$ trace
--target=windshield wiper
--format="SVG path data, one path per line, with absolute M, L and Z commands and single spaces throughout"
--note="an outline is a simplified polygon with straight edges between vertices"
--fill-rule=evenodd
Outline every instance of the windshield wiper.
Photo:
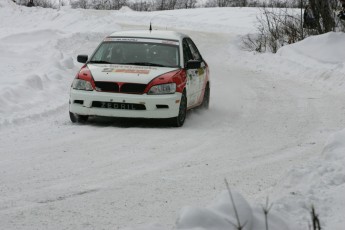
M 88 63 L 97 64 L 113 64 L 113 63 L 106 61 L 91 61 Z
M 129 65 L 134 65 L 149 66 L 163 67 L 167 67 L 165 65 L 157 64 L 158 63 L 143 62 L 135 62 L 131 63 L 124 63 L 122 64 Z

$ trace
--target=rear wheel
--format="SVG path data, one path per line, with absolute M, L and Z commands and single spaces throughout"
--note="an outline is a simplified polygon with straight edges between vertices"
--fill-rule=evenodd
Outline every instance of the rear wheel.
M 208 83 L 206 86 L 204 95 L 202 105 L 201 103 L 201 108 L 205 109 L 209 109 L 210 97 L 210 88 Z
M 70 112 L 69 111 L 70 119 L 72 122 L 73 123 L 83 123 L 87 122 L 89 116 L 87 115 L 80 115 Z
M 186 117 L 187 111 L 187 100 L 186 93 L 185 90 L 182 94 L 179 108 L 179 112 L 177 117 L 171 118 L 171 120 L 172 126 L 176 127 L 180 127 L 183 126 Z

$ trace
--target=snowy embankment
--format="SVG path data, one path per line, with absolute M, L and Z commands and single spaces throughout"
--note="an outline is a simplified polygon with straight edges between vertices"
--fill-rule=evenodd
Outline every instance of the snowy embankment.
M 223 177 L 232 177 L 233 190 L 239 189 L 250 202 L 234 191 L 235 201 L 243 224 L 247 220 L 246 229 L 265 229 L 262 211 L 263 197 L 268 196 L 274 203 L 269 219 L 270 229 L 285 230 L 283 220 L 293 229 L 305 229 L 308 222 L 310 205 L 314 204 L 325 229 L 344 229 L 345 201 L 343 197 L 345 190 L 345 132 L 334 133 L 344 127 L 344 114 L 332 114 L 339 122 L 332 123 L 328 118 L 329 109 L 334 99 L 335 105 L 341 105 L 344 96 L 345 66 L 345 35 L 341 33 L 331 33 L 307 39 L 297 44 L 284 47 L 276 54 L 253 54 L 240 50 L 240 36 L 254 31 L 257 10 L 249 8 L 199 9 L 162 12 L 134 12 L 128 9 L 116 11 L 75 10 L 63 8 L 59 11 L 48 9 L 19 7 L 8 0 L 0 1 L 0 65 L 2 82 L 0 86 L 0 155 L 4 161 L 0 162 L 0 225 L 8 229 L 56 229 L 61 226 L 66 229 L 96 229 L 139 225 L 138 229 L 168 229 L 169 224 L 162 222 L 159 218 L 171 219 L 180 208 L 175 229 L 234 229 L 235 215 L 227 192 L 223 192 L 216 200 L 204 208 L 178 206 L 172 212 L 166 202 L 173 197 L 184 205 L 191 205 L 193 198 L 215 197 L 214 191 L 199 191 L 213 185 L 219 190 L 224 190 Z M 210 62 L 213 83 L 212 106 L 209 114 L 193 114 L 182 131 L 137 129 L 119 130 L 115 128 L 70 126 L 67 116 L 54 116 L 55 113 L 67 114 L 68 90 L 74 76 L 81 65 L 75 61 L 76 54 L 83 53 L 90 54 L 104 36 L 121 28 L 141 28 L 149 25 L 150 20 L 155 27 L 189 31 L 201 45 L 201 51 Z M 107 142 L 114 141 L 111 137 L 119 140 L 117 152 L 123 155 L 113 156 L 114 148 Z M 231 86 L 232 81 L 223 78 L 237 74 L 239 86 Z M 139 216 L 140 210 L 149 208 L 147 218 L 152 217 L 152 221 Z M 155 141 L 142 143 L 141 137 L 148 133 Z M 22 125 L 33 128 L 34 135 L 22 131 Z M 138 146 L 132 149 L 127 139 L 134 138 Z M 127 206 L 132 205 L 130 211 L 116 202 L 119 198 Z M 44 127 L 42 131 L 34 126 L 26 125 L 35 122 Z M 174 146 L 173 156 L 161 154 L 167 151 Z M 230 109 L 223 105 L 224 97 L 229 99 Z M 75 149 L 76 143 L 83 143 L 88 146 Z M 50 151 L 52 145 L 64 153 Z M 148 146 L 157 142 L 166 143 L 154 147 Z M 138 223 L 161 222 L 147 226 Z M 183 147 L 176 148 L 177 143 L 184 143 Z M 114 206 L 108 204 L 110 199 L 114 199 Z M 181 132 L 188 138 L 179 139 Z M 66 211 L 72 205 L 76 211 Z M 115 214 L 124 220 L 117 222 Z M 299 86 L 296 90 L 284 87 Z M 100 137 L 106 136 L 109 140 L 102 141 Z M 331 136 L 327 144 L 324 136 Z M 138 149 L 143 150 L 137 155 L 133 154 Z M 50 117 L 52 126 L 46 126 Z M 84 193 L 92 198 L 83 198 Z M 119 173 L 114 166 L 121 167 Z M 157 180 L 156 174 L 163 174 Z M 92 142 L 84 143 L 85 138 Z M 133 167 L 134 162 L 141 165 Z
M 321 153 L 315 151 L 315 157 L 307 164 L 301 167 L 292 169 L 287 172 L 280 185 L 272 189 L 275 194 L 270 194 L 276 201 L 277 210 L 290 215 L 295 216 L 303 217 L 304 222 L 310 224 L 310 216 L 302 216 L 307 212 L 311 210 L 311 205 L 315 206 L 321 220 L 324 229 L 344 229 L 345 223 L 341 216 L 345 214 L 345 200 L 343 195 L 345 191 L 345 129 L 331 135 L 325 143 L 324 147 Z M 329 33 L 322 35 L 308 38 L 298 43 L 281 48 L 275 56 L 279 56 L 273 60 L 270 54 L 260 55 L 264 61 L 272 61 L 264 67 L 266 71 L 277 73 L 284 79 L 294 79 L 298 81 L 307 82 L 313 87 L 323 93 L 320 95 L 324 96 L 331 94 L 338 96 L 344 94 L 345 72 L 345 53 L 342 51 L 345 46 L 345 33 Z M 287 194 L 283 198 L 280 194 Z M 281 68 L 283 64 L 286 68 Z M 318 98 L 309 98 L 313 100 Z
M 296 44 L 281 48 L 278 52 L 279 56 L 283 57 L 287 65 L 290 65 L 288 76 L 302 76 L 314 84 L 321 90 L 325 90 L 331 93 L 340 93 L 344 91 L 345 73 L 345 53 L 343 49 L 345 45 L 344 33 L 329 33 L 322 35 L 308 38 Z
M 321 155 L 313 162 L 304 167 L 293 169 L 289 171 L 289 176 L 285 179 L 278 191 L 289 195 L 279 198 L 277 209 L 283 212 L 288 212 L 294 216 L 301 216 L 306 212 L 314 205 L 325 229 L 344 229 L 345 223 L 343 217 L 344 213 L 345 201 L 344 190 L 345 192 L 345 129 L 331 136 L 327 142 Z M 304 216 L 305 224 L 311 221 Z

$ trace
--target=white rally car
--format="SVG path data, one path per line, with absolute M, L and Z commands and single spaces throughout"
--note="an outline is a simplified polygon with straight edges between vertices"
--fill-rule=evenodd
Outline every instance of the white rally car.
M 142 118 L 167 118 L 173 126 L 182 126 L 185 120 L 187 110 L 200 106 L 209 108 L 210 89 L 208 65 L 202 57 L 193 41 L 186 35 L 171 31 L 151 31 L 134 31 L 116 32 L 105 38 L 97 48 L 90 58 L 86 55 L 77 55 L 78 62 L 86 63 L 77 74 L 71 86 L 69 106 L 71 122 L 85 122 L 90 115 L 95 116 Z

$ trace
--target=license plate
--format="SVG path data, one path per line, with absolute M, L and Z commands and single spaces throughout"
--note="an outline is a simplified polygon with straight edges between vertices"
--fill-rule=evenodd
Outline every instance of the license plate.
M 110 109 L 128 110 L 146 110 L 145 105 L 139 104 L 126 103 L 112 102 L 100 102 L 94 101 L 92 104 L 93 107 L 103 108 Z
M 109 108 L 113 109 L 130 110 L 135 110 L 135 108 L 133 104 L 123 103 L 107 102 L 102 102 L 101 104 L 101 108 Z

